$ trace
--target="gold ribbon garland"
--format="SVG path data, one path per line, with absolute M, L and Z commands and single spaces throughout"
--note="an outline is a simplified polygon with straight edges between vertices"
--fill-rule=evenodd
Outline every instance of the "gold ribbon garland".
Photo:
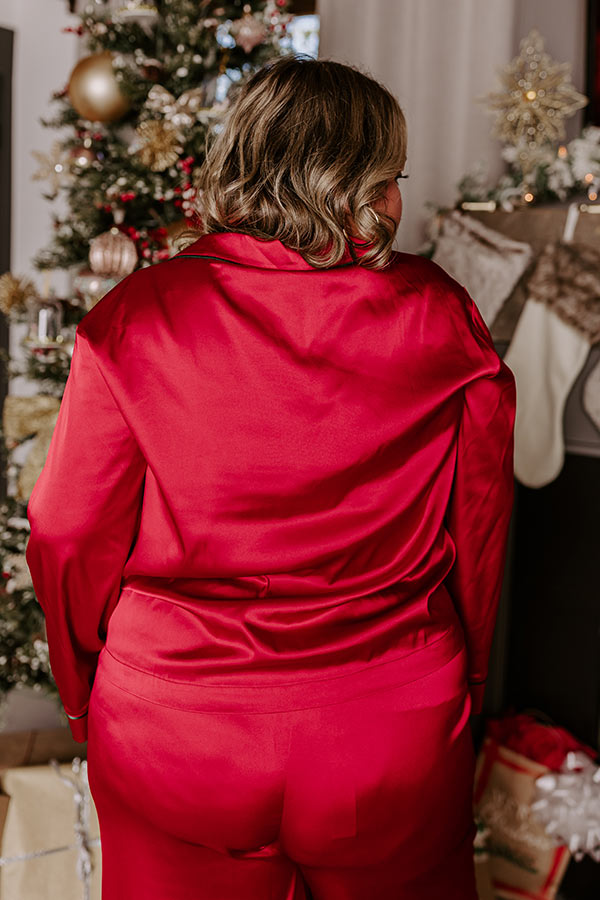
M 24 500 L 28 499 L 44 465 L 60 407 L 60 399 L 47 395 L 39 395 L 31 397 L 9 395 L 5 397 L 3 408 L 3 429 L 8 448 L 31 435 L 35 435 L 31 448 L 19 473 L 17 483 L 17 499 Z

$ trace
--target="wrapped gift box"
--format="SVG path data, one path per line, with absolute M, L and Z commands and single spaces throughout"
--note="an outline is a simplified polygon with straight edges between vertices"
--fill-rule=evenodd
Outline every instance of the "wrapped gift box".
M 101 900 L 101 851 L 98 820 L 87 778 L 87 764 L 81 753 L 82 745 L 71 740 L 69 729 L 60 728 L 0 735 L 0 900 Z M 77 748 L 80 755 L 73 757 L 73 747 Z M 66 756 L 70 761 L 58 762 Z
M 495 900 L 493 888 L 489 852 L 489 845 L 490 829 L 486 827 L 481 820 L 476 820 L 477 832 L 474 841 L 474 857 L 476 884 L 478 900 Z
M 478 900 L 495 900 L 489 856 L 487 857 L 475 857 L 475 872 Z
M 571 855 L 566 845 L 559 844 L 547 833 L 530 809 L 535 793 L 536 778 L 551 771 L 548 767 L 499 744 L 492 738 L 486 737 L 479 753 L 476 766 L 474 792 L 474 809 L 476 814 L 490 829 L 488 848 L 494 894 L 503 900 L 554 900 Z

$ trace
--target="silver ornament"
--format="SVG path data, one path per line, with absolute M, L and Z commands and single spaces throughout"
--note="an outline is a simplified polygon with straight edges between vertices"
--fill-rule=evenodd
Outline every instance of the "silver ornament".
M 110 230 L 90 240 L 89 261 L 91 269 L 97 274 L 123 277 L 132 272 L 138 263 L 138 256 L 136 246 L 133 240 L 126 235 L 114 225 Z

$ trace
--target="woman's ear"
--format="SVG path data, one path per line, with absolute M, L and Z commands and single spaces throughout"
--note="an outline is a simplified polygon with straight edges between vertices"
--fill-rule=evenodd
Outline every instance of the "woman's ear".
M 395 179 L 391 179 L 388 183 L 385 191 L 381 198 L 373 204 L 374 210 L 385 213 L 393 219 L 397 228 L 401 220 L 403 207 L 401 193 Z

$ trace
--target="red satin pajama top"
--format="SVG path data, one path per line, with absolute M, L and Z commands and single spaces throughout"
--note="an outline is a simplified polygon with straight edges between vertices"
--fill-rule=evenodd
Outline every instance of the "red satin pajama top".
M 240 233 L 206 234 L 168 260 L 127 275 L 88 312 L 78 326 L 71 366 L 47 459 L 29 500 L 27 514 L 31 528 L 26 554 L 36 596 L 45 614 L 51 667 L 75 739 L 87 739 L 86 713 L 97 662 L 114 608 L 122 597 L 136 637 L 127 644 L 127 627 L 118 638 L 130 665 L 173 680 L 212 683 L 280 683 L 356 671 L 374 662 L 418 654 L 443 639 L 467 644 L 473 709 L 480 710 L 503 572 L 513 493 L 514 376 L 496 353 L 488 330 L 467 291 L 432 260 L 397 251 L 387 269 L 376 271 L 360 266 L 349 251 L 337 266 L 317 270 L 279 241 L 262 241 Z

